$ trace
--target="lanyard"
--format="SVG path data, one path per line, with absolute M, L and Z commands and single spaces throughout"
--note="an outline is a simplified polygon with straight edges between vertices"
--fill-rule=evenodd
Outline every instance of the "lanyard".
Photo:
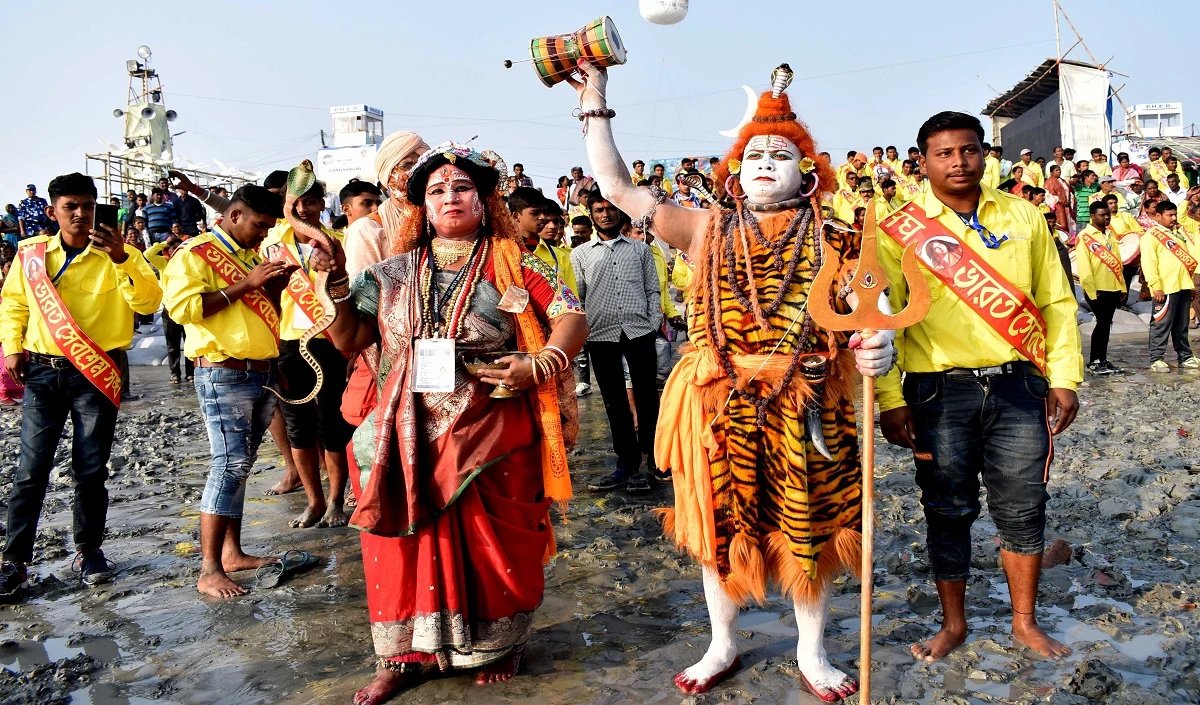
M 214 226 L 212 230 L 213 235 L 229 250 L 231 254 L 245 265 L 252 268 L 254 266 L 253 262 L 254 258 L 252 254 L 252 263 L 246 263 L 242 257 L 238 255 L 238 249 L 233 246 L 226 238 L 220 229 Z
M 978 219 L 977 210 L 972 211 L 969 218 L 965 217 L 960 213 L 956 213 L 964 225 L 970 229 L 978 233 L 986 248 L 991 249 L 998 249 L 1003 242 L 1009 239 L 1007 234 L 998 238 L 980 223 Z
M 87 247 L 71 253 L 66 253 L 66 257 L 63 265 L 52 278 L 52 284 L 56 285 L 74 259 L 81 254 Z M 63 251 L 66 252 L 65 246 Z

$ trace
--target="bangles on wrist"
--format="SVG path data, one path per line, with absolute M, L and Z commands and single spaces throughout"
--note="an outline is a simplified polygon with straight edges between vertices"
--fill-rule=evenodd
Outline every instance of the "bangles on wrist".
M 351 295 L 349 280 L 348 276 L 343 276 L 339 278 L 327 280 L 326 285 L 326 291 L 331 299 L 336 303 L 340 303 L 349 299 Z
M 539 385 L 568 368 L 570 364 L 570 359 L 562 349 L 548 344 L 540 351 L 534 354 L 531 358 L 534 382 Z

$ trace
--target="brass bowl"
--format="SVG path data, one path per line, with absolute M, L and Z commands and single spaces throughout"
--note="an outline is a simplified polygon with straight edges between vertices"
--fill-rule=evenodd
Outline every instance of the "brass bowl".
M 478 379 L 482 371 L 489 370 L 501 370 L 507 368 L 507 364 L 497 364 L 496 361 L 501 358 L 512 355 L 526 355 L 518 351 L 496 351 L 487 353 L 480 353 L 472 355 L 462 355 L 461 360 L 463 365 L 467 372 Z M 506 387 L 496 386 L 488 396 L 499 399 L 508 398 L 514 398 L 520 396 L 523 392 Z

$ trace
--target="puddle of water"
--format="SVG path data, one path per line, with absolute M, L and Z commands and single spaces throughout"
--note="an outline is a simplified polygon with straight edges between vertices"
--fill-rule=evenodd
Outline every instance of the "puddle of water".
M 19 672 L 33 666 L 52 663 L 64 658 L 70 658 L 83 653 L 103 662 L 115 662 L 122 656 L 115 640 L 102 637 L 90 639 L 76 646 L 69 646 L 67 637 L 56 637 L 40 641 L 25 641 L 15 642 L 16 646 L 0 650 L 0 667 L 13 672 Z
M 782 623 L 779 613 L 752 610 L 740 613 L 737 622 L 737 629 L 775 636 L 786 637 L 797 637 L 798 633 L 796 627 Z
M 97 683 L 86 688 L 71 692 L 71 705 L 177 705 L 171 701 L 166 701 L 159 699 L 151 699 L 135 696 L 122 696 L 115 684 Z
M 861 620 L 858 616 L 850 619 L 839 620 L 838 625 L 840 629 L 856 632 L 860 630 Z M 872 614 L 872 626 L 877 627 L 887 615 L 880 614 Z
M 1158 634 L 1142 634 L 1134 636 L 1125 641 L 1120 641 L 1104 631 L 1066 615 L 1057 618 L 1056 637 L 1068 644 L 1081 641 L 1107 642 L 1123 654 L 1136 661 L 1145 661 L 1152 658 L 1165 656 L 1164 644 L 1167 636 Z
M 1134 608 L 1129 603 L 1108 598 L 1085 595 L 1076 595 L 1072 610 L 1077 610 L 1096 605 L 1101 604 L 1112 606 L 1117 608 L 1131 615 L 1135 613 Z

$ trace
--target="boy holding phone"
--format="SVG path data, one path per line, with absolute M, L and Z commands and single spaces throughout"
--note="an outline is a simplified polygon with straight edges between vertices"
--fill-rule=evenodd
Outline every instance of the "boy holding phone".
M 28 584 L 26 564 L 32 560 L 36 530 L 59 440 L 68 415 L 73 418 L 72 471 L 75 480 L 74 521 L 77 556 L 82 581 L 90 586 L 111 580 L 112 573 L 102 551 L 108 500 L 105 482 L 121 392 L 120 363 L 132 341 L 134 313 L 154 313 L 163 298 L 156 276 L 139 250 L 123 242 L 115 227 L 94 222 L 97 192 L 92 178 L 75 172 L 50 182 L 47 215 L 61 227 L 58 235 L 29 238 L 21 243 L 17 263 L 4 282 L 0 310 L 0 343 L 7 354 L 4 362 L 11 378 L 25 386 L 19 466 L 14 476 L 7 517 L 8 534 L 0 567 L 0 597 L 12 597 Z M 49 326 L 41 311 L 52 311 L 58 324 Z

